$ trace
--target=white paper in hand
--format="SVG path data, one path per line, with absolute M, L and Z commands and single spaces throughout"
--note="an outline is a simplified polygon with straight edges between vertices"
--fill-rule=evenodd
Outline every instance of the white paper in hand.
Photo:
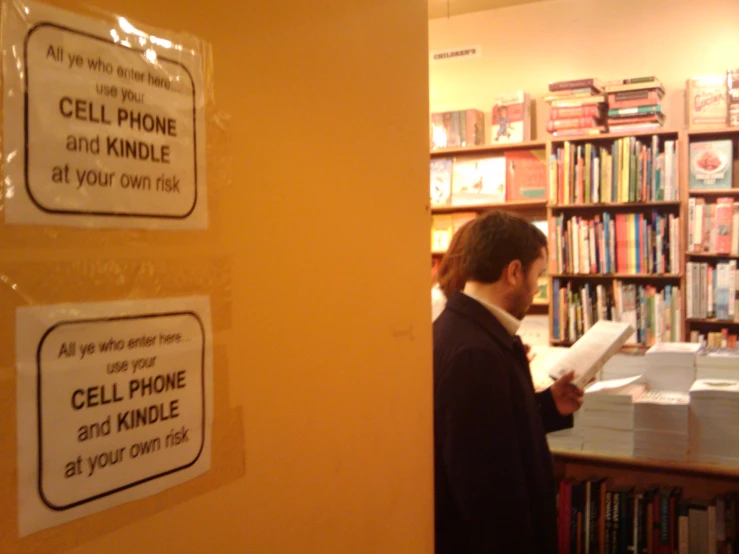
M 572 370 L 576 372 L 572 383 L 581 389 L 593 378 L 602 367 L 626 342 L 634 332 L 634 328 L 628 323 L 600 320 L 593 325 L 569 350 L 552 368 L 550 372 L 550 377 L 555 380 Z

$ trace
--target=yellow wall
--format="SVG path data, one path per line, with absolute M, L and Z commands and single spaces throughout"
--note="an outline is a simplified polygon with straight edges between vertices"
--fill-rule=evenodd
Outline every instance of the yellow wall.
M 594 76 L 605 80 L 654 74 L 663 81 L 667 90 L 664 103 L 667 116 L 665 128 L 680 129 L 684 127 L 684 91 L 686 79 L 690 76 L 724 72 L 731 67 L 739 67 L 739 3 L 735 0 L 713 0 L 702 2 L 691 0 L 556 0 L 429 21 L 429 44 L 431 50 L 482 44 L 482 58 L 437 62 L 430 65 L 430 106 L 432 111 L 471 108 L 484 110 L 489 125 L 493 96 L 497 93 L 524 89 L 537 99 L 534 137 L 546 138 L 545 126 L 549 108 L 542 100 L 549 82 Z
M 10 553 L 250 552 L 257 553 L 421 553 L 433 550 L 431 367 L 428 283 L 428 98 L 426 1 L 346 0 L 339 2 L 198 2 L 191 0 L 95 0 L 97 6 L 158 27 L 189 31 L 213 44 L 217 111 L 208 113 L 208 179 L 211 227 L 206 232 L 135 232 L 0 226 L 0 551 Z M 212 470 L 204 476 L 159 495 L 17 540 L 15 464 L 14 309 L 21 305 L 199 294 L 212 294 L 215 343 L 215 414 Z

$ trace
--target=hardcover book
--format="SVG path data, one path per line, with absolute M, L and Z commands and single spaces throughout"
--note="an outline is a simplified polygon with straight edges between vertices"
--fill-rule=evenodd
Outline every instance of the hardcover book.
M 506 170 L 505 157 L 497 157 L 458 159 L 453 163 L 452 194 L 452 205 L 456 206 L 465 205 L 476 205 L 492 203 L 504 203 L 506 198 Z
M 492 111 L 492 132 L 491 139 L 492 143 L 516 143 L 530 140 L 530 101 L 528 93 L 519 91 L 512 94 L 502 95 L 495 98 Z
M 430 200 L 432 207 L 443 206 L 448 206 L 451 202 L 452 162 L 452 158 L 444 158 L 440 159 L 432 159 L 430 163 Z
M 508 201 L 521 201 L 541 199 L 546 198 L 547 180 L 547 174 L 548 170 L 544 150 L 521 150 L 505 152 L 506 170 L 506 195 Z
M 584 388 L 610 358 L 625 344 L 627 340 L 635 331 L 633 327 L 627 323 L 603 320 L 599 320 L 569 349 L 567 354 L 550 369 L 550 377 L 555 380 L 571 370 L 575 371 L 574 385 Z
M 713 75 L 711 76 L 695 77 L 688 80 L 686 90 L 686 101 L 688 129 L 700 128 L 723 127 L 727 125 L 728 116 L 727 95 L 727 86 L 726 77 L 722 75 Z
M 485 129 L 484 118 L 484 113 L 479 110 L 470 109 L 466 110 L 434 113 L 431 116 L 431 150 L 446 148 L 455 148 L 475 146 L 484 144 L 484 133 Z
M 732 187 L 733 148 L 731 140 L 721 140 L 719 141 L 712 141 L 694 142 L 690 144 L 689 149 L 690 180 L 689 189 L 727 189 Z

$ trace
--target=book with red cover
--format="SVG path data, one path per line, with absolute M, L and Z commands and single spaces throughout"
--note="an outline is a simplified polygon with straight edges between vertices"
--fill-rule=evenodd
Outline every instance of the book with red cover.
M 547 166 L 544 150 L 518 150 L 505 152 L 506 174 L 506 201 L 521 201 L 545 199 L 547 190 Z
M 557 119 L 550 119 L 547 123 L 546 127 L 548 132 L 553 132 L 557 130 L 594 128 L 601 125 L 601 121 L 594 117 L 578 117 L 580 118 Z
M 558 120 L 574 118 L 584 118 L 588 117 L 599 118 L 603 116 L 604 111 L 599 104 L 592 104 L 590 105 L 572 107 L 553 107 L 550 111 L 550 120 Z
M 715 252 L 719 254 L 729 254 L 731 251 L 732 221 L 733 217 L 733 198 L 729 197 L 719 197 L 716 202 L 716 219 L 715 223 L 716 233 L 716 237 Z

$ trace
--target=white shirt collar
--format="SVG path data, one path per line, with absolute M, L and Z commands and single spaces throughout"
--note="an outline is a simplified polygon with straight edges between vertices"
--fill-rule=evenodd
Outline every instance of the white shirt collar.
M 464 294 L 480 303 L 490 311 L 503 326 L 510 335 L 513 336 L 517 333 L 521 325 L 521 321 L 503 309 L 476 295 L 471 292 L 465 286 Z

